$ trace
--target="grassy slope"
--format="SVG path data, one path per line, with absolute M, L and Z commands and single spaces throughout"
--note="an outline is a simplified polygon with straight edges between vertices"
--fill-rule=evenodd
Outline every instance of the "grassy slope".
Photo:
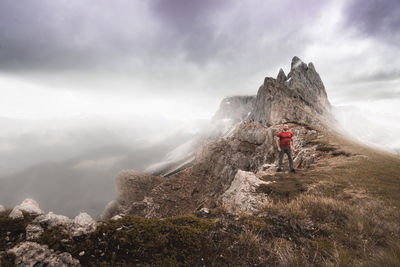
M 301 185 L 306 185 L 307 190 L 294 199 L 272 205 L 265 209 L 270 213 L 275 212 L 280 213 L 284 210 L 290 213 L 294 217 L 298 216 L 309 219 L 320 228 L 328 229 L 328 234 L 317 238 L 317 247 L 295 256 L 293 262 L 297 261 L 299 257 L 305 260 L 306 264 L 344 266 L 353 265 L 400 266 L 400 157 L 396 155 L 379 150 L 348 139 L 337 133 L 320 132 L 316 135 L 311 136 L 307 142 L 318 146 L 317 150 L 324 152 L 321 158 L 314 167 L 308 170 L 301 170 L 294 175 L 279 174 L 281 178 L 294 179 Z M 310 252 L 317 256 L 310 261 Z M 292 192 L 292 188 L 288 188 L 287 192 Z M 315 137 L 322 134 L 322 138 Z M 318 256 L 322 261 L 317 261 Z M 276 191 L 282 191 L 282 187 Z
M 244 214 L 237 216 L 228 215 L 223 209 L 212 210 L 211 214 L 186 215 L 161 220 L 127 216 L 117 221 L 106 221 L 93 233 L 85 237 L 71 239 L 67 242 L 60 242 L 67 237 L 58 229 L 46 230 L 41 239 L 37 241 L 48 245 L 55 250 L 68 251 L 85 266 L 145 265 L 149 264 L 171 266 L 177 265 L 198 266 L 263 266 L 267 265 L 298 266 L 400 266 L 400 158 L 396 156 L 348 140 L 337 134 L 320 132 L 307 137 L 306 143 L 319 146 L 320 158 L 314 167 L 306 170 L 298 170 L 297 174 L 279 173 L 272 177 L 265 177 L 277 181 L 273 187 L 259 188 L 259 192 L 267 193 L 272 200 L 264 209 L 254 216 Z M 20 239 L 21 229 L 25 222 L 16 227 L 4 215 L 0 217 L 1 233 L 12 232 L 12 239 Z M 2 243 L 2 249 L 15 245 Z M 7 264 L 7 256 L 3 260 L 3 265 Z M 80 251 L 85 251 L 85 255 L 79 256 Z M 15 228 L 18 233 L 13 234 Z

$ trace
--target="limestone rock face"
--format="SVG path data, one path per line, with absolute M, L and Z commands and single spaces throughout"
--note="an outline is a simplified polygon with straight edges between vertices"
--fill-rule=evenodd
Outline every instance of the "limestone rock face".
M 238 170 L 228 190 L 223 193 L 220 198 L 221 204 L 226 208 L 228 212 L 235 214 L 242 212 L 249 213 L 256 211 L 261 208 L 263 204 L 269 202 L 266 196 L 262 194 L 256 192 L 257 187 L 262 184 L 268 184 L 272 182 L 266 182 L 259 179 L 256 176 L 253 172 L 249 172 Z
M 328 100 L 326 91 L 323 83 L 319 75 L 316 71 L 314 65 L 310 62 L 308 65 L 295 56 L 292 60 L 291 65 L 291 70 L 288 75 L 288 80 L 287 84 L 289 88 L 293 89 L 299 93 L 304 99 L 308 103 L 320 114 L 329 113 L 331 109 L 331 106 Z
M 14 253 L 16 257 L 15 263 L 17 267 L 36 266 L 46 266 L 50 267 L 69 266 L 81 266 L 78 260 L 73 258 L 70 253 L 66 252 L 63 253 L 55 252 L 46 245 L 41 245 L 37 243 L 28 241 L 19 244 L 12 249 L 8 250 L 8 253 Z
M 270 126 L 276 124 L 294 121 L 307 124 L 317 124 L 326 120 L 322 116 L 318 115 L 310 104 L 303 99 L 303 96 L 296 91 L 289 88 L 283 84 L 278 82 L 272 78 L 266 78 L 263 85 L 259 88 L 255 104 L 252 112 L 250 115 L 250 120 L 257 121 L 267 126 Z
M 295 121 L 311 125 L 316 124 L 322 125 L 327 124 L 331 124 L 334 120 L 331 112 L 331 108 L 324 85 L 319 75 L 316 71 L 312 63 L 307 64 L 301 61 L 298 57 L 293 57 L 291 64 L 291 70 L 287 77 L 281 68 L 276 79 L 267 77 L 264 81 L 263 85 L 259 88 L 253 109 L 249 117 L 249 120 L 259 121 L 265 125 L 269 126 L 290 121 Z

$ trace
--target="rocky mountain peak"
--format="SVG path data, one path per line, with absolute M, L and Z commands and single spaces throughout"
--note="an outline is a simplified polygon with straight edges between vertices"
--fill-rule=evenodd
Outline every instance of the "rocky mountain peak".
M 291 71 L 292 71 L 297 68 L 301 67 L 302 68 L 307 68 L 307 66 L 299 57 L 295 56 L 292 58 L 291 65 Z
M 323 83 L 319 75 L 314 66 L 311 62 L 307 64 L 305 63 L 299 58 L 296 55 L 292 60 L 291 65 L 291 69 L 288 75 L 288 79 L 285 81 L 285 85 L 294 90 L 298 92 L 307 103 L 312 106 L 317 113 L 322 114 L 330 113 L 331 106 L 328 100 L 326 91 Z
M 283 83 L 287 80 L 287 77 L 282 68 L 279 70 L 279 72 L 277 78 L 276 78 L 278 82 Z
M 222 100 L 219 109 L 211 119 L 206 131 L 202 132 L 195 138 L 179 147 L 169 155 L 180 155 L 173 157 L 167 157 L 163 165 L 155 171 L 147 170 L 145 174 L 134 171 L 120 173 L 118 179 L 118 199 L 106 207 L 104 219 L 120 213 L 126 213 L 149 217 L 166 217 L 204 208 L 214 208 L 218 206 L 229 206 L 233 212 L 244 207 L 236 203 L 258 202 L 258 197 L 252 194 L 256 179 L 253 174 L 247 172 L 257 173 L 264 164 L 273 164 L 277 160 L 274 142 L 276 134 L 282 123 L 289 123 L 297 128 L 297 136 L 308 134 L 309 130 L 302 125 L 324 128 L 328 124 L 330 117 L 325 89 L 319 76 L 312 63 L 306 64 L 297 57 L 293 57 L 290 73 L 286 76 L 282 68 L 276 78 L 266 77 L 256 96 L 229 96 Z M 307 166 L 312 162 L 317 152 L 311 147 L 306 149 L 296 158 L 297 166 L 304 161 Z M 246 211 L 257 209 L 257 205 L 245 206 Z M 243 190 L 249 193 L 242 194 Z
M 324 86 L 320 77 L 312 63 L 306 64 L 296 56 L 292 58 L 291 66 L 291 70 L 287 76 L 281 68 L 276 79 L 268 77 L 264 79 L 264 84 L 259 88 L 253 109 L 249 117 L 249 121 L 258 121 L 264 125 L 268 126 L 289 121 L 296 121 L 308 124 L 310 123 L 314 124 L 317 122 L 321 123 L 332 120 L 332 116 L 330 112 L 330 106 Z

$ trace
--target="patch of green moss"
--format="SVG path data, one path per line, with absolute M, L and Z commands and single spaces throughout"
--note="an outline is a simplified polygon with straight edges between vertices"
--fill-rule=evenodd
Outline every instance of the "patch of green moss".
M 38 240 L 39 243 L 45 244 L 49 246 L 51 248 L 55 250 L 60 250 L 67 251 L 69 247 L 71 247 L 69 242 L 64 242 L 61 240 L 68 240 L 69 236 L 63 229 L 58 227 L 56 227 L 49 229 L 45 229 L 45 231 L 43 232 Z
M 168 264 L 169 266 L 180 265 L 191 266 L 193 262 L 203 262 L 206 264 L 211 261 L 210 257 L 212 249 L 208 233 L 216 227 L 216 221 L 203 219 L 191 215 L 178 216 L 162 219 L 149 219 L 131 215 L 127 215 L 117 221 L 109 220 L 103 221 L 96 231 L 86 236 L 75 238 L 69 242 L 62 243 L 61 240 L 65 238 L 64 234 L 58 229 L 46 230 L 40 240 L 41 243 L 49 245 L 50 248 L 57 250 L 67 251 L 80 260 L 83 265 L 99 265 L 109 263 L 114 265 L 121 264 L 129 264 L 148 263 L 157 265 Z M 80 251 L 85 251 L 85 255 L 79 256 Z

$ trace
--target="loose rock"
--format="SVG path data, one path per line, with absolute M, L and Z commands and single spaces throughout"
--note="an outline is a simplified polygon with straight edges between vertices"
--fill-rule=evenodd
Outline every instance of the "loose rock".
M 49 212 L 49 213 L 45 215 L 41 215 L 35 218 L 34 223 L 46 224 L 49 228 L 52 228 L 58 226 L 66 226 L 66 227 L 72 224 L 72 222 L 68 217 L 61 215 L 54 214 L 53 212 Z
M 17 267 L 36 266 L 46 266 L 50 267 L 69 266 L 81 266 L 79 260 L 73 258 L 70 253 L 65 252 L 63 253 L 55 252 L 46 245 L 41 245 L 37 243 L 28 241 L 19 244 L 13 248 L 7 251 L 9 253 L 13 253 L 16 257 L 15 263 Z
M 27 212 L 31 214 L 35 214 L 40 215 L 38 214 L 43 214 L 43 212 L 39 207 L 38 203 L 35 201 L 31 199 L 25 199 L 21 204 L 14 207 L 14 208 L 9 215 L 10 218 L 15 219 L 21 219 L 24 217 L 22 211 L 23 211 Z
M 40 225 L 30 224 L 26 227 L 26 239 L 29 240 L 33 240 L 39 238 L 42 233 L 44 232 L 43 228 Z

